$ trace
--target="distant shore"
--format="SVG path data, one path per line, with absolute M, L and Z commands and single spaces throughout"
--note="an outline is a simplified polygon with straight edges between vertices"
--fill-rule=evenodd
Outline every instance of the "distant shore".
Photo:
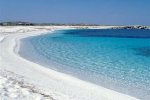
M 8 99 L 22 99 L 19 97 L 30 99 L 36 99 L 36 98 L 52 100 L 106 100 L 139 100 L 135 98 L 115 91 L 104 88 L 91 83 L 86 82 L 76 78 L 63 73 L 58 72 L 42 66 L 33 62 L 27 60 L 21 57 L 18 53 L 20 46 L 20 39 L 25 38 L 32 36 L 36 36 L 41 34 L 52 33 L 56 30 L 69 29 L 81 29 L 85 28 L 94 29 L 110 29 L 115 28 L 116 30 L 119 26 L 4 26 L 0 27 L 0 45 L 1 49 L 0 58 L 0 81 L 5 81 L 0 86 L 6 88 L 6 89 L 0 91 L 1 92 L 8 94 L 9 95 L 1 94 L 0 93 L 0 97 L 2 97 Z M 15 81 L 17 83 L 10 85 L 12 86 L 5 86 L 4 84 L 9 84 L 10 81 L 14 82 Z M 19 90 L 16 90 L 16 86 L 19 86 Z M 7 90 L 11 90 L 8 93 Z M 25 84 L 28 83 L 27 85 Z M 15 92 L 18 91 L 20 92 Z
M 96 27 L 97 28 L 108 27 L 112 29 L 150 29 L 150 26 L 138 25 L 124 25 L 126 26 L 120 25 L 105 25 L 91 24 L 66 24 L 52 23 L 38 23 L 24 22 L 19 21 L 15 22 L 0 22 L 0 26 L 67 26 L 74 27 L 87 28 Z

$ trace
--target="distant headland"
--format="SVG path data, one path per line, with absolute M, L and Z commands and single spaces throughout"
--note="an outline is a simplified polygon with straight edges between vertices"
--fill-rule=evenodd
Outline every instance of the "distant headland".
M 37 23 L 27 22 L 17 21 L 15 22 L 0 22 L 0 26 L 112 26 L 112 25 L 105 25 L 91 24 L 68 24 L 54 23 Z M 111 28 L 114 29 L 150 29 L 150 26 L 136 25 L 131 25 L 127 26 L 121 26 L 113 27 Z M 116 25 L 113 25 L 114 26 Z

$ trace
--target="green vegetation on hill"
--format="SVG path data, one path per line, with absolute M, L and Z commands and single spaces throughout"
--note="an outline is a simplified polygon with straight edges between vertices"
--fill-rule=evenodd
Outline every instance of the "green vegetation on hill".
M 17 22 L 0 22 L 0 26 L 54 26 L 52 25 L 61 26 L 68 26 L 66 25 L 75 26 L 99 26 L 95 24 L 66 24 L 52 23 L 38 23 L 24 22 L 19 21 Z

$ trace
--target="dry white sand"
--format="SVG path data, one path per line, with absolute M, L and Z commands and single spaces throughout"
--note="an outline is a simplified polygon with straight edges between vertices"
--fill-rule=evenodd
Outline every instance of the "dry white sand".
M 17 100 L 35 100 L 33 99 L 40 100 L 93 100 L 137 100 L 136 98 L 120 93 L 102 87 L 76 78 L 50 69 L 27 60 L 21 57 L 17 53 L 19 49 L 20 39 L 27 37 L 32 36 L 43 34 L 58 29 L 63 29 L 74 28 L 74 27 L 66 26 L 35 26 L 29 27 L 19 26 L 16 26 L 12 27 L 0 27 L 0 99 Z M 92 28 L 109 28 L 113 26 L 100 26 L 98 27 L 89 27 Z M 75 27 L 76 28 L 88 28 L 86 27 Z

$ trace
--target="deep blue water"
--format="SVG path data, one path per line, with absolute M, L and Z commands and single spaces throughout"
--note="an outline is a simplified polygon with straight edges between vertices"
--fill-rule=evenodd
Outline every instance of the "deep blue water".
M 81 29 L 77 30 L 67 30 L 55 31 L 55 34 L 49 34 L 38 36 L 27 38 L 22 40 L 22 43 L 20 51 L 21 56 L 39 63 L 43 64 L 52 69 L 72 75 L 79 78 L 102 86 L 123 93 L 139 98 L 143 100 L 150 100 L 150 30 L 137 30 L 109 29 L 105 30 L 105 29 Z M 56 65 L 55 67 L 50 66 L 51 64 Z

